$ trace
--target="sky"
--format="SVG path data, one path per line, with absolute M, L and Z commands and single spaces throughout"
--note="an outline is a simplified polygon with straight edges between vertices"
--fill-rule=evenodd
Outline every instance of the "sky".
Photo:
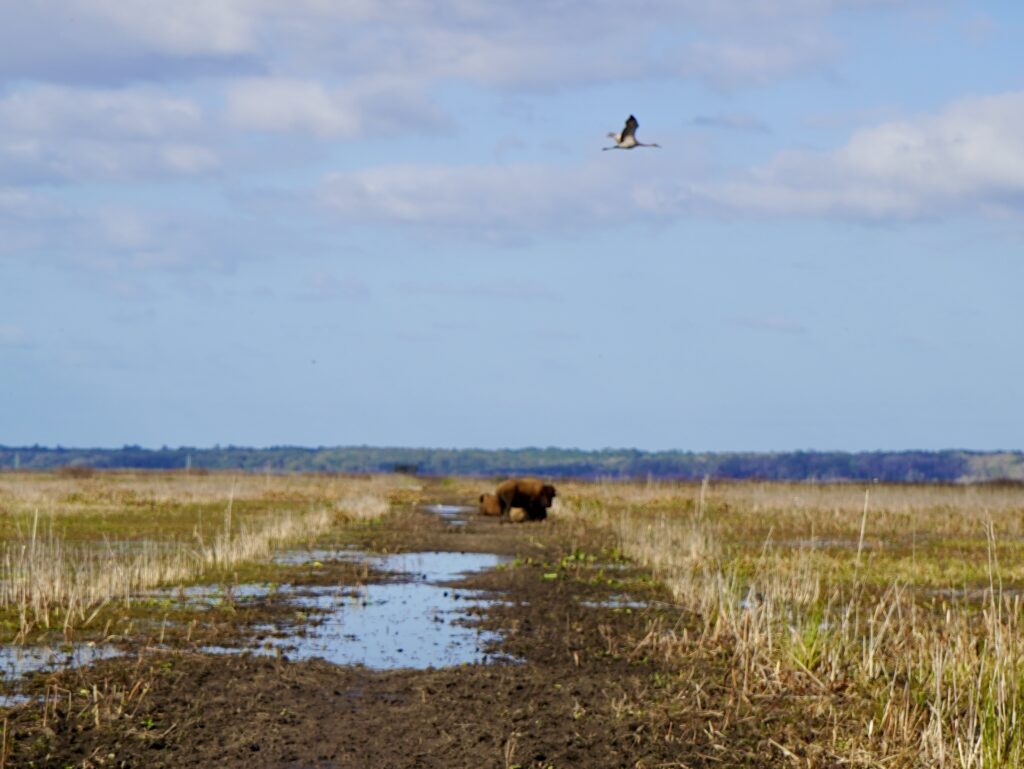
M 84 446 L 345 445 L 507 448 L 534 446 L 742 451 L 1024 448 L 1024 5 L 1015 0 L 578 0 L 499 2 L 476 0 L 176 0 L 0 0 L 0 444 Z M 639 119 L 638 139 L 661 147 L 603 151 L 631 113 Z

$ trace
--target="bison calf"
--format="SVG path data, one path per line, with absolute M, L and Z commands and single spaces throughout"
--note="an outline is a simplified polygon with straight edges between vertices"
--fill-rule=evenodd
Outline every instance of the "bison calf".
M 498 497 L 494 494 L 489 493 L 480 495 L 479 502 L 479 512 L 484 515 L 500 516 L 502 511 Z

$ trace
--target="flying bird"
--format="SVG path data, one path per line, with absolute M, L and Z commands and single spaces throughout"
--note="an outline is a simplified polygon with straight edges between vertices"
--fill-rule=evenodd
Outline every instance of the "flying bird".
M 635 147 L 648 147 L 661 148 L 657 143 L 645 144 L 636 140 L 635 133 L 638 126 L 638 122 L 634 116 L 630 115 L 626 121 L 623 129 L 620 133 L 611 132 L 607 134 L 615 141 L 615 145 L 611 147 L 604 147 L 603 150 L 622 149 L 631 149 Z

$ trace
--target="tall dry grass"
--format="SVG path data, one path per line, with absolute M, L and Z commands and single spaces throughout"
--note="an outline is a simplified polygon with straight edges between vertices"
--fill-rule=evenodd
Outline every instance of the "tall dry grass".
M 729 651 L 742 697 L 792 694 L 795 688 L 819 696 L 821 708 L 832 709 L 836 727 L 823 738 L 831 760 L 860 765 L 996 768 L 1024 766 L 1024 595 L 1017 561 L 1024 510 L 1024 489 L 982 487 L 874 487 L 706 483 L 702 485 L 612 484 L 559 488 L 568 513 L 614 533 L 623 552 L 651 569 L 669 588 L 677 601 L 700 617 L 699 644 Z M 960 557 L 966 562 L 952 571 L 975 584 L 955 581 L 937 590 L 935 562 Z M 662 638 L 659 647 L 670 650 L 680 639 Z
M 16 613 L 21 641 L 35 628 L 62 627 L 66 633 L 90 620 L 102 607 L 115 600 L 130 604 L 134 595 L 158 586 L 188 584 L 213 571 L 226 571 L 239 564 L 268 560 L 276 550 L 300 543 L 310 544 L 336 526 L 380 517 L 390 510 L 390 495 L 409 490 L 403 479 L 315 477 L 137 474 L 98 474 L 82 478 L 28 474 L 0 476 L 0 516 L 11 533 L 0 545 L 0 611 Z M 115 538 L 95 539 L 89 529 L 116 521 Z M 133 534 L 144 526 L 148 534 L 140 541 Z M 211 516 L 210 510 L 219 510 L 219 518 Z
M 212 569 L 226 570 L 240 563 L 267 559 L 279 548 L 296 542 L 314 539 L 328 530 L 334 518 L 327 510 L 299 515 L 273 516 L 258 526 L 242 524 L 233 529 L 229 520 L 211 542 L 173 543 L 145 542 L 138 547 L 114 546 L 99 548 L 72 543 L 50 533 L 40 536 L 35 527 L 30 540 L 0 545 L 0 609 L 17 609 L 21 640 L 36 626 L 51 627 L 51 617 L 58 617 L 66 630 L 89 619 L 89 614 L 109 601 L 120 600 L 129 605 L 134 594 L 158 586 L 193 582 Z

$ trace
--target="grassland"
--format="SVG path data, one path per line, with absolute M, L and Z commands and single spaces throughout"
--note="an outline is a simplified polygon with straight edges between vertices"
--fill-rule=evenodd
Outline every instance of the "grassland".
M 57 633 L 66 643 L 76 639 L 102 640 L 112 634 L 121 636 L 152 607 L 145 593 L 154 588 L 210 582 L 271 581 L 279 579 L 269 558 L 277 549 L 316 544 L 350 523 L 377 519 L 416 487 L 397 477 L 365 478 L 228 474 L 80 473 L 46 474 L 0 473 L 0 639 L 17 643 L 48 641 Z
M 807 729 L 763 735 L 789 765 L 995 768 L 1024 766 L 1024 487 L 1017 485 L 888 485 L 749 483 L 566 483 L 558 483 L 559 496 L 549 521 L 518 529 L 531 541 L 568 543 L 562 558 L 542 573 L 586 576 L 587 564 L 628 558 L 645 567 L 672 597 L 630 653 L 659 659 L 657 679 L 633 700 L 615 703 L 623 714 L 705 714 L 711 742 L 732 721 L 806 720 Z M 289 579 L 268 557 L 277 548 L 372 540 L 373 520 L 418 501 L 473 502 L 486 484 L 466 479 L 419 481 L 395 476 L 366 478 L 313 475 L 273 475 L 105 473 L 68 475 L 0 473 L 0 612 L 6 641 L 27 643 L 56 635 L 72 640 L 116 634 L 153 611 L 142 597 L 150 587 Z M 423 532 L 394 525 L 380 542 L 412 549 Z
M 568 485 L 561 487 L 563 514 L 615 532 L 623 553 L 649 567 L 671 590 L 675 600 L 701 618 L 696 632 L 679 634 L 676 629 L 655 629 L 651 647 L 685 665 L 704 655 L 726 654 L 733 668 L 737 707 L 753 708 L 759 698 L 803 697 L 808 711 L 834 723 L 828 737 L 798 754 L 779 746 L 799 765 L 831 761 L 878 766 L 1012 767 L 1024 765 L 1024 608 L 1021 598 L 1024 587 L 1024 488 L 1018 485 L 968 486 L 874 486 L 737 483 L 692 485 Z

